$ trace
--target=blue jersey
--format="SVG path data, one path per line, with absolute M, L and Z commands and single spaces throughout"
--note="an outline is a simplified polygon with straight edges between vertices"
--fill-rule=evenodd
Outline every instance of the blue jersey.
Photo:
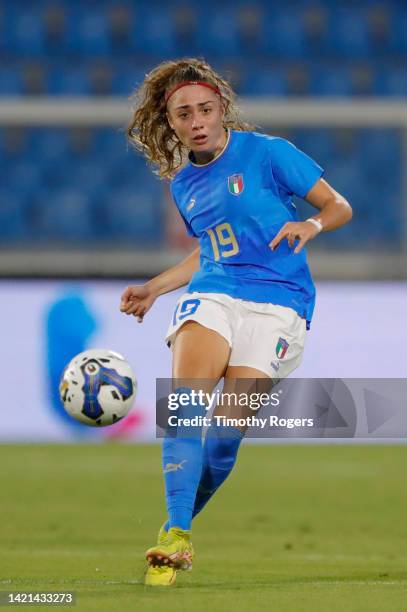
M 241 132 L 230 130 L 225 150 L 216 159 L 202 166 L 190 162 L 179 171 L 171 183 L 172 194 L 190 235 L 198 237 L 200 245 L 200 269 L 193 276 L 187 290 L 199 292 L 221 293 L 248 301 L 272 303 L 292 308 L 309 323 L 314 309 L 315 289 L 307 263 L 304 249 L 296 255 L 284 239 L 274 252 L 268 245 L 284 224 L 298 219 L 292 196 L 304 197 L 322 175 L 322 168 L 287 140 L 251 132 Z

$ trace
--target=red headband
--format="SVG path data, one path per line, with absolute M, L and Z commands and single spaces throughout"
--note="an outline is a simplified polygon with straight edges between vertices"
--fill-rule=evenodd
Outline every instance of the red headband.
M 221 93 L 219 88 L 207 82 L 201 81 L 183 81 L 177 85 L 165 95 L 165 101 L 167 104 L 169 100 L 172 95 L 179 89 L 185 86 L 192 85 L 198 85 L 206 87 L 212 90 L 221 97 Z

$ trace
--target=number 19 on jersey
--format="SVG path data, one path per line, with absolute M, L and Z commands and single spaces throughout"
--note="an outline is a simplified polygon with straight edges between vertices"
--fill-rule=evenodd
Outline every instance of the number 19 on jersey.
M 208 229 L 207 232 L 210 238 L 215 260 L 216 262 L 222 257 L 230 257 L 239 253 L 239 246 L 236 237 L 230 224 L 228 223 L 223 223 L 218 225 L 213 229 Z

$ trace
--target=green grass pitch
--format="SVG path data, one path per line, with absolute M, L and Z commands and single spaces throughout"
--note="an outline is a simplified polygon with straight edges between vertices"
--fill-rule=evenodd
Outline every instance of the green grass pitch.
M 167 611 L 276 611 L 407 611 L 407 501 L 406 486 L 407 446 L 242 446 L 237 467 L 228 481 L 194 523 L 193 538 L 197 558 L 192 572 L 180 574 L 175 588 L 154 589 L 143 586 L 144 550 L 153 544 L 164 514 L 159 445 L 105 445 L 41 446 L 0 446 L 1 483 L 0 570 L 0 591 L 76 591 L 78 610 Z

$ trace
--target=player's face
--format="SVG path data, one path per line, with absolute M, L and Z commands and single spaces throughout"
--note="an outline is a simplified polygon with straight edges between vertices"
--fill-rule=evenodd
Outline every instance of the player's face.
M 197 157 L 209 154 L 216 154 L 222 150 L 226 141 L 226 135 L 223 125 L 224 110 L 219 96 L 209 88 L 197 85 L 188 85 L 181 88 L 172 95 L 168 103 L 168 110 L 167 115 L 170 125 L 181 142 L 192 151 Z

